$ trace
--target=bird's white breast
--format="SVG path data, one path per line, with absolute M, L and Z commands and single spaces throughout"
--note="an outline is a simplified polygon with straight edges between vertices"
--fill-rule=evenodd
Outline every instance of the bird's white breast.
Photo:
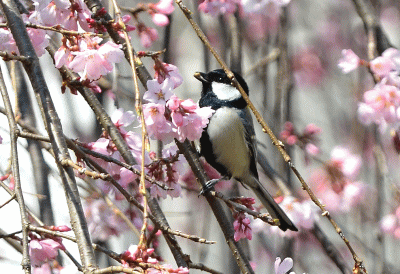
M 228 171 L 232 174 L 232 177 L 243 178 L 249 171 L 250 162 L 249 151 L 245 138 L 245 130 L 239 115 L 239 110 L 224 107 L 219 109 L 218 109 L 212 117 L 208 126 L 207 131 L 211 141 L 216 161 L 226 167 Z
M 229 84 L 222 83 L 216 82 L 212 82 L 212 89 L 217 98 L 221 100 L 226 100 L 230 101 L 232 100 L 239 99 L 241 96 L 240 92 L 233 86 Z

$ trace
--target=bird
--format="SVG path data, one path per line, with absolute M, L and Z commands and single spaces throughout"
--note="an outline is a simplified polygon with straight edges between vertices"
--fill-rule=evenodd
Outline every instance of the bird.
M 204 130 L 200 138 L 200 155 L 204 157 L 207 162 L 221 174 L 222 178 L 208 182 L 202 191 L 207 191 L 220 180 L 233 178 L 243 185 L 248 187 L 253 191 L 272 217 L 279 220 L 279 228 L 284 231 L 288 229 L 294 231 L 299 231 L 280 206 L 275 201 L 271 195 L 260 182 L 256 166 L 257 152 L 255 134 L 252 116 L 245 100 L 239 91 L 231 83 L 231 81 L 223 69 L 217 69 L 207 73 L 197 72 L 193 76 L 202 83 L 202 90 L 199 102 L 199 107 L 210 107 L 215 111 L 211 117 L 207 126 Z M 233 72 L 234 76 L 248 96 L 250 90 L 244 79 L 238 73 Z

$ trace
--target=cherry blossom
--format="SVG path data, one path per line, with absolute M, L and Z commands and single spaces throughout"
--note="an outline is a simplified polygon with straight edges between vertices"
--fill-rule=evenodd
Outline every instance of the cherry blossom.
M 360 58 L 350 49 L 343 49 L 342 52 L 342 57 L 339 61 L 338 66 L 342 71 L 344 73 L 348 73 L 358 68 L 360 64 Z
M 221 14 L 231 14 L 235 12 L 236 11 L 239 0 L 202 0 L 200 4 L 199 5 L 198 9 L 203 12 L 211 15 L 214 16 Z
M 250 220 L 250 219 L 246 217 L 244 213 L 239 213 L 235 216 L 235 220 L 233 224 L 235 232 L 234 235 L 234 240 L 237 241 L 243 238 L 246 238 L 250 240 L 252 239 L 252 230 L 250 226 L 251 221 Z
M 382 77 L 384 77 L 388 75 L 391 71 L 395 69 L 395 65 L 390 58 L 385 57 L 383 56 L 379 56 L 370 62 L 370 67 L 372 71 L 372 72 Z
M 48 238 L 42 239 L 33 238 L 29 243 L 29 253 L 31 260 L 31 264 L 34 266 L 40 266 L 43 264 L 56 258 L 58 254 L 58 250 L 64 250 L 65 248 L 61 242 L 61 239 L 58 241 Z
M 280 206 L 298 229 L 301 230 L 309 230 L 313 228 L 315 221 L 319 219 L 318 208 L 311 200 L 307 200 L 301 201 L 291 196 L 284 197 L 279 197 L 281 200 L 279 204 Z M 273 232 L 278 234 L 284 237 L 295 237 L 299 235 L 297 232 L 290 231 L 282 232 L 279 228 L 275 226 L 271 226 L 270 228 Z M 259 224 L 256 225 L 259 226 Z
M 83 43 L 82 51 L 72 51 L 71 54 L 75 57 L 68 65 L 68 67 L 79 74 L 83 79 L 96 80 L 102 76 L 107 74 L 113 70 L 113 63 L 121 62 L 124 58 L 124 54 L 121 49 L 121 45 L 116 45 L 113 41 L 109 41 L 101 46 L 96 46 L 97 42 L 94 44 L 90 45 L 90 47 L 88 43 Z M 91 48 L 92 45 L 95 46 Z M 87 47 L 85 50 L 85 46 Z
M 278 274 L 286 274 L 293 266 L 293 259 L 289 257 L 286 258 L 282 261 L 280 257 L 277 257 L 274 265 L 275 267 L 275 273 Z M 294 272 L 290 272 L 290 274 L 294 274 Z
M 143 99 L 147 100 L 148 102 L 160 104 L 164 104 L 170 99 L 173 94 L 174 83 L 168 77 L 167 79 L 161 83 L 159 83 L 157 79 L 147 81 L 147 87 L 148 89 L 146 93 L 144 94 Z
M 149 48 L 157 39 L 158 41 L 158 33 L 156 29 L 149 27 L 146 26 L 142 24 L 140 24 L 137 28 L 141 44 L 146 48 Z
M 181 85 L 183 81 L 183 78 L 179 72 L 177 67 L 171 64 L 163 63 L 157 59 L 156 58 L 154 67 L 155 71 L 155 75 L 154 78 L 157 79 L 160 84 L 164 82 L 167 78 L 168 79 L 173 83 L 173 87 L 174 89 Z
M 145 120 L 147 130 L 148 130 L 149 137 L 164 141 L 171 141 L 172 135 L 171 136 L 172 128 L 172 123 L 166 119 L 164 114 L 165 112 L 165 106 L 161 104 L 149 103 L 143 105 L 143 112 Z
M 121 217 L 118 216 L 107 204 L 103 199 L 87 199 L 84 204 L 84 211 L 87 221 L 89 230 L 93 241 L 98 241 L 96 240 L 104 241 L 108 240 L 111 236 L 117 236 L 126 231 L 128 227 Z M 114 204 L 118 203 L 118 207 L 123 205 L 117 201 L 113 201 Z
M 305 160 L 307 165 L 310 160 L 310 156 L 315 156 L 320 153 L 320 149 L 317 145 L 319 141 L 318 135 L 322 132 L 321 128 L 320 128 L 314 124 L 309 124 L 306 126 L 301 134 L 297 132 L 294 126 L 291 122 L 285 122 L 283 131 L 280 134 L 281 139 L 287 144 L 291 146 L 297 144 L 300 148 L 304 150 L 305 154 Z

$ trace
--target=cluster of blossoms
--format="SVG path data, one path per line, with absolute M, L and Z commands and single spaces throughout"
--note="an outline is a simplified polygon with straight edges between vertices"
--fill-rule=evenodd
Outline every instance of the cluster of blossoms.
M 291 122 L 285 122 L 283 131 L 280 134 L 281 139 L 289 146 L 298 145 L 305 153 L 305 159 L 308 164 L 310 156 L 315 156 L 319 154 L 320 150 L 317 145 L 319 141 L 318 136 L 322 131 L 320 128 L 313 124 L 310 124 L 305 127 L 302 133 L 297 132 L 294 126 Z
M 189 269 L 185 267 L 174 268 L 167 264 L 161 265 L 157 259 L 150 256 L 154 253 L 154 248 L 149 248 L 145 249 L 141 248 L 136 245 L 131 245 L 128 250 L 121 255 L 122 259 L 122 265 L 126 267 L 132 267 L 132 268 L 136 267 L 138 263 L 146 263 L 152 266 L 146 269 L 145 273 L 152 274 L 174 273 L 181 274 L 189 274 Z
M 343 147 L 336 147 L 332 150 L 330 160 L 325 164 L 323 168 L 318 169 L 313 172 L 310 178 L 310 182 L 314 185 L 315 193 L 322 201 L 326 206 L 327 209 L 333 211 L 349 212 L 353 207 L 361 203 L 365 197 L 367 189 L 365 183 L 356 180 L 361 167 L 361 158 L 357 155 L 352 154 L 349 150 Z
M 105 241 L 109 239 L 113 235 L 117 236 L 124 232 L 128 230 L 128 227 L 121 217 L 117 215 L 103 199 L 89 199 L 91 198 L 85 200 L 84 207 L 84 213 L 88 224 L 88 228 L 90 232 L 91 237 L 93 241 Z M 141 217 L 133 218 L 132 214 L 126 214 L 135 220 L 132 222 L 139 227 L 142 222 Z M 116 203 L 119 201 L 114 201 L 112 202 L 120 208 L 125 204 L 120 203 Z M 128 212 L 131 213 L 135 212 Z
M 380 223 L 381 230 L 385 233 L 388 234 L 393 235 L 395 238 L 400 239 L 400 207 L 398 207 L 395 212 L 394 214 L 389 214 L 383 217 Z
M 192 141 L 200 137 L 203 129 L 207 124 L 209 118 L 213 112 L 210 108 L 201 108 L 191 100 L 182 100 L 173 94 L 173 89 L 182 83 L 182 78 L 174 65 L 156 62 L 156 79 L 147 82 L 148 89 L 143 98 L 149 103 L 143 104 L 143 113 L 147 131 L 150 138 L 162 140 L 166 146 L 175 138 L 181 141 L 188 139 Z M 184 157 L 178 154 L 175 144 L 165 147 L 162 153 L 162 158 L 157 158 L 156 153 L 146 151 L 144 161 L 146 174 L 156 181 L 162 183 L 164 187 L 146 181 L 146 188 L 150 189 L 151 197 L 179 197 L 181 193 L 181 188 L 179 184 L 179 174 L 183 174 L 182 164 Z M 119 235 L 126 227 L 113 211 L 107 207 L 104 201 L 95 199 L 87 201 L 85 205 L 85 213 L 90 222 L 89 227 L 93 237 L 103 240 L 111 235 Z M 141 163 L 142 159 L 141 148 L 141 135 L 126 129 L 135 123 L 139 124 L 138 119 L 132 111 L 124 111 L 118 108 L 110 118 L 126 142 L 137 163 Z M 102 160 L 95 160 L 124 188 L 136 195 L 138 200 L 142 199 L 138 193 L 139 176 L 127 168 Z M 109 135 L 105 133 L 95 142 L 90 143 L 85 146 L 96 152 L 113 158 L 120 161 L 124 161 Z M 98 179 L 99 187 L 106 193 L 113 194 L 116 202 L 123 198 L 119 192 L 115 192 L 108 182 Z M 136 218 L 137 214 L 131 213 L 127 214 L 132 217 L 134 224 L 139 228 L 142 223 L 140 218 Z M 133 167 L 140 171 L 140 165 Z
M 39 267 L 46 263 L 51 261 L 55 259 L 58 255 L 58 250 L 66 250 L 62 243 L 62 239 L 58 237 L 50 237 L 52 238 L 43 237 L 39 238 L 34 233 L 30 233 L 29 249 L 29 253 L 31 261 L 32 266 Z M 66 226 L 53 226 L 51 227 L 46 227 L 50 230 L 61 232 L 66 232 L 72 230 Z
M 156 4 L 151 3 L 147 4 L 140 4 L 139 10 L 143 10 L 148 12 L 152 19 L 155 25 L 163 27 L 169 25 L 169 19 L 167 15 L 169 15 L 174 11 L 173 0 L 161 0 Z M 137 28 L 138 34 L 142 45 L 147 48 L 151 46 L 158 38 L 158 34 L 157 30 L 146 25 L 142 22 L 138 20 L 137 13 L 133 15 L 137 22 L 138 21 Z
M 172 93 L 175 83 L 168 78 L 160 84 L 157 79 L 151 80 L 147 82 L 148 89 L 143 98 L 149 102 L 143 105 L 143 111 L 148 132 L 150 137 L 156 139 L 166 142 L 171 142 L 175 138 L 181 141 L 188 140 L 193 141 L 200 138 L 201 134 L 213 112 L 210 106 L 201 108 L 190 99 L 182 100 Z
M 63 38 L 63 44 L 54 55 L 56 68 L 59 68 L 65 65 L 67 67 L 80 75 L 82 80 L 91 80 L 89 81 L 97 80 L 102 76 L 107 74 L 113 70 L 113 64 L 121 62 L 124 58 L 124 54 L 122 50 L 122 46 L 110 41 L 100 45 L 102 39 L 98 37 L 83 36 L 81 37 L 76 37 L 67 40 Z
M 252 230 L 250 226 L 251 220 L 247 217 L 246 216 L 244 212 L 241 212 L 235 211 L 233 215 L 233 216 L 235 220 L 233 224 L 235 232 L 234 235 L 234 240 L 237 241 L 243 238 L 246 238 L 250 240 L 252 239 Z M 255 199 L 253 198 L 238 198 L 234 200 L 234 201 L 245 206 L 250 210 L 254 210 L 253 204 L 255 204 Z
M 342 57 L 338 65 L 344 73 L 348 73 L 356 69 L 361 65 L 368 66 L 378 81 L 377 82 L 373 89 L 365 92 L 363 96 L 363 102 L 360 102 L 358 108 L 358 115 L 361 122 L 367 125 L 374 123 L 380 126 L 381 130 L 395 127 L 400 120 L 400 51 L 394 48 L 389 48 L 382 53 L 382 55 L 369 62 L 361 59 L 351 50 L 342 50 Z

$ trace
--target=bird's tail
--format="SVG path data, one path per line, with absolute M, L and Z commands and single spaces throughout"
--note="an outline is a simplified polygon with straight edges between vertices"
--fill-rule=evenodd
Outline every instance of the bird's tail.
M 280 223 L 279 228 L 284 231 L 288 229 L 294 231 L 299 231 L 296 227 L 286 214 L 279 205 L 278 205 L 270 194 L 262 185 L 257 179 L 253 177 L 254 180 L 257 181 L 257 184 L 253 183 L 254 184 L 249 185 L 261 202 L 266 208 L 273 218 L 278 219 L 279 219 Z

